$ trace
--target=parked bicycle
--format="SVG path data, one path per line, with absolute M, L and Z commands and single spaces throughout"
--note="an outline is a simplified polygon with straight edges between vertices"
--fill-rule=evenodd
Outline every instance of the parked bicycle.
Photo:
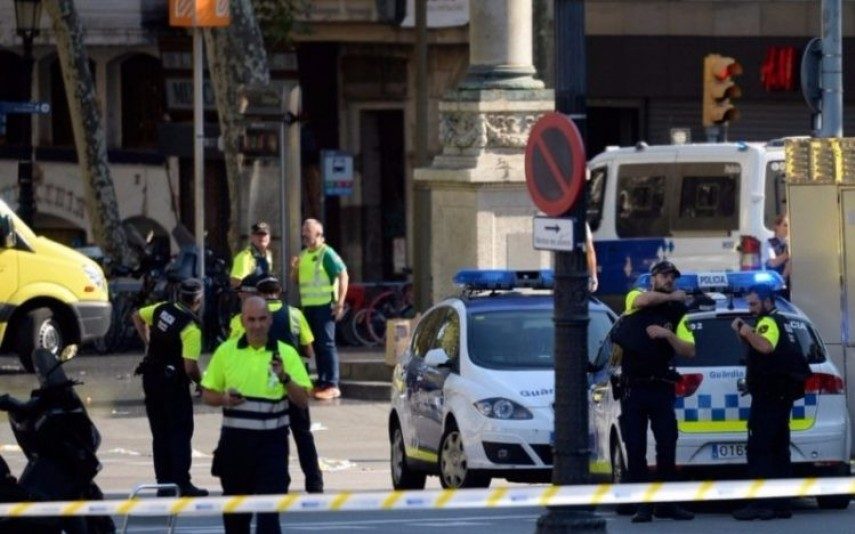
M 347 321 L 346 325 L 359 345 L 370 347 L 385 344 L 386 326 L 388 320 L 399 318 L 410 318 L 415 316 L 414 300 L 412 282 L 393 282 L 376 285 L 380 292 L 372 297 L 367 306 L 354 311 L 350 316 L 346 316 Z

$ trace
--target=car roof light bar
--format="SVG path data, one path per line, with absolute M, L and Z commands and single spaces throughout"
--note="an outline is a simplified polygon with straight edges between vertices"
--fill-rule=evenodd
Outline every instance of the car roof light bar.
M 460 271 L 452 278 L 455 284 L 469 290 L 511 290 L 519 288 L 550 289 L 554 288 L 554 276 L 553 271 L 548 269 L 540 270 L 487 270 L 465 269 Z
M 774 292 L 782 291 L 785 287 L 785 283 L 780 274 L 774 271 L 760 270 L 756 271 L 720 272 L 685 272 L 676 281 L 676 288 L 690 293 L 714 291 L 724 293 L 745 293 L 752 287 L 758 285 L 766 285 Z M 651 287 L 651 274 L 643 274 L 636 279 L 635 287 Z

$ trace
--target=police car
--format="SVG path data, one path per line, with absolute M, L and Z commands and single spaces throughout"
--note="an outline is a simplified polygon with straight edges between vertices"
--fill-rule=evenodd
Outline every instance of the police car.
M 729 273 L 684 273 L 677 281 L 677 288 L 696 295 L 703 290 L 709 298 L 703 306 L 691 307 L 686 320 L 695 337 L 696 356 L 692 358 L 675 357 L 675 368 L 683 376 L 675 387 L 677 396 L 675 406 L 679 432 L 676 456 L 677 467 L 685 477 L 737 478 L 746 476 L 746 429 L 751 396 L 739 394 L 738 382 L 745 377 L 744 348 L 729 325 L 738 316 L 750 324 L 755 324 L 743 297 L 750 287 L 760 283 L 768 284 L 776 291 L 783 289 L 783 281 L 777 273 L 766 271 L 746 271 Z M 849 476 L 850 428 L 843 377 L 828 357 L 824 344 L 809 319 L 793 304 L 778 296 L 775 303 L 779 312 L 789 320 L 787 328 L 792 330 L 813 373 L 805 383 L 805 397 L 795 402 L 791 416 L 791 456 L 795 476 Z M 589 410 L 591 426 L 596 431 L 597 461 L 610 465 L 613 481 L 620 481 L 625 471 L 626 453 L 619 426 L 620 404 L 614 397 L 609 378 L 620 371 L 608 366 L 613 344 L 607 338 L 594 362 L 595 367 L 603 367 L 594 376 Z M 846 508 L 850 495 L 817 497 L 821 508 Z M 651 434 L 648 438 L 647 465 L 655 465 L 655 443 Z M 650 287 L 649 274 L 638 279 L 638 287 Z
M 464 288 L 461 296 L 443 300 L 428 310 L 415 327 L 410 346 L 393 372 L 391 403 L 388 426 L 392 480 L 395 489 L 423 489 L 427 475 L 439 475 L 443 488 L 486 487 L 495 476 L 514 481 L 548 481 L 551 475 L 554 428 L 554 369 L 553 278 L 552 271 L 460 271 L 453 280 Z M 604 304 L 592 299 L 589 305 L 588 353 L 594 357 L 616 317 Z

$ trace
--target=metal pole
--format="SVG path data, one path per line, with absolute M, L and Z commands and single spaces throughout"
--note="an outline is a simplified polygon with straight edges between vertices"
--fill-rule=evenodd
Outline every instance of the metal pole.
M 287 113 L 279 122 L 279 209 L 280 231 L 280 280 L 284 282 L 288 274 L 287 266 L 288 252 L 287 239 L 288 241 L 288 220 L 287 197 L 286 172 L 285 166 L 286 162 L 285 152 L 286 146 L 285 140 Z M 282 94 L 283 99 L 287 96 Z
M 204 281 L 205 273 L 204 181 L 204 102 L 203 98 L 204 54 L 202 29 L 198 27 L 193 29 L 193 60 L 194 64 L 193 75 L 194 107 L 193 111 L 194 125 L 194 195 L 196 246 L 198 250 L 197 265 L 198 278 Z
M 431 281 L 430 232 L 429 224 L 422 224 L 430 219 L 429 206 L 430 190 L 418 189 L 413 185 L 413 242 L 412 246 L 413 254 L 412 268 L 413 272 L 415 305 L 417 310 L 424 310 L 431 305 Z M 427 61 L 427 0 L 415 0 L 416 51 L 416 91 L 415 168 L 428 166 L 427 144 L 428 122 L 428 101 L 427 86 L 428 82 Z
M 23 157 L 18 160 L 18 184 L 19 192 L 17 213 L 23 222 L 29 227 L 33 227 L 36 210 L 35 195 L 32 172 L 34 163 L 34 148 L 32 140 L 32 126 L 33 114 L 28 114 L 23 122 L 23 134 L 24 152 Z M 33 35 L 30 31 L 21 34 L 23 42 L 24 82 L 26 90 L 26 97 L 28 101 L 32 100 L 32 80 L 34 60 L 33 55 Z
M 842 115 L 843 111 L 842 45 L 842 31 L 841 0 L 822 0 L 822 45 L 823 57 L 821 63 L 822 115 L 819 138 L 843 137 Z
M 288 164 L 290 179 L 287 184 L 288 215 L 287 240 L 288 245 L 286 258 L 297 255 L 301 247 L 301 241 L 300 232 L 302 215 L 301 210 L 302 191 L 301 140 L 301 123 L 298 119 L 302 110 L 302 88 L 298 85 L 291 90 L 289 97 L 289 111 L 295 118 L 289 126 L 289 135 L 290 157 Z M 296 285 L 290 278 L 290 264 L 283 264 L 283 287 L 287 287 L 287 297 L 294 306 L 298 301 L 298 293 Z
M 553 470 L 552 481 L 554 485 L 570 485 L 587 483 L 589 478 L 589 457 L 588 386 L 587 381 L 588 276 L 586 270 L 585 254 L 581 246 L 576 246 L 572 252 L 556 252 L 555 258 L 554 318 L 555 326 L 555 441 L 553 451 Z M 584 139 L 586 131 L 586 80 L 584 0 L 554 0 L 555 92 L 556 110 L 569 116 L 576 124 Z M 537 520 L 538 533 L 577 532 L 606 532 L 605 520 L 587 510 L 573 507 L 551 507 Z M 586 202 L 584 196 L 569 216 L 575 217 L 574 232 L 577 243 L 584 243 Z

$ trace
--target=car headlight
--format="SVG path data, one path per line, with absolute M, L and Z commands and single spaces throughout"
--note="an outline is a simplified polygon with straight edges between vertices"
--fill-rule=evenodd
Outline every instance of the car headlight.
M 522 420 L 534 418 L 532 413 L 524 407 L 506 398 L 490 398 L 475 402 L 474 405 L 479 412 L 486 417 L 506 420 L 511 419 Z
M 101 270 L 98 268 L 88 264 L 84 264 L 82 267 L 84 273 L 91 283 L 96 286 L 106 291 L 106 281 Z

